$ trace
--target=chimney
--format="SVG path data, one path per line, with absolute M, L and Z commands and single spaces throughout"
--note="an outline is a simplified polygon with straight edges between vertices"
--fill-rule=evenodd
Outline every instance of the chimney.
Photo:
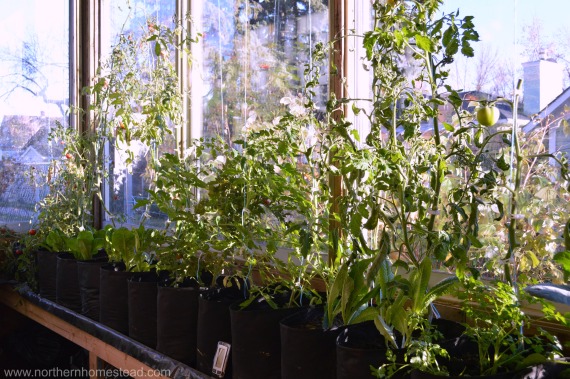
M 541 111 L 563 91 L 563 67 L 553 59 L 548 59 L 546 51 L 541 51 L 540 58 L 536 61 L 523 63 L 523 99 L 524 113 L 529 116 L 537 113 Z

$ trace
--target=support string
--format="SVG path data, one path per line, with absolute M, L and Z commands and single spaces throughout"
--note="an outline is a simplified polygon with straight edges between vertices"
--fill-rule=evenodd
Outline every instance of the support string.
M 224 92 L 223 69 L 223 65 L 222 42 L 222 30 L 221 26 L 222 24 L 221 17 L 222 17 L 221 13 L 221 9 L 220 0 L 217 0 L 218 12 L 218 43 L 219 63 L 220 77 L 219 75 L 220 92 L 221 114 L 221 123 L 222 135 L 225 130 L 225 113 Z

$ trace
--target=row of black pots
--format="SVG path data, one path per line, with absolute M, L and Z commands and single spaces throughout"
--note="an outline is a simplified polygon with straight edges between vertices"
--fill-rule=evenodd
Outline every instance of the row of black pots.
M 150 347 L 154 348 L 182 362 L 189 364 L 195 364 L 195 356 L 190 341 L 196 341 L 196 312 L 192 311 L 197 308 L 198 291 L 193 288 L 174 288 L 157 286 L 158 276 L 151 272 L 145 273 L 127 272 L 123 263 L 110 263 L 103 257 L 85 261 L 77 261 L 71 254 L 37 251 L 39 292 L 41 296 L 101 323 Z M 165 311 L 157 313 L 159 307 Z M 179 343 L 182 335 L 185 341 Z M 158 324 L 159 319 L 166 321 Z M 174 314 L 180 317 L 170 317 Z M 152 298 L 157 301 L 148 301 Z
M 272 309 L 259 303 L 241 310 L 238 299 L 244 295 L 238 292 L 223 292 L 228 289 L 201 290 L 191 285 L 174 288 L 159 283 L 157 275 L 152 273 L 140 274 L 127 273 L 120 265 L 89 263 L 91 268 L 99 264 L 99 321 L 104 324 L 169 356 L 208 374 L 212 374 L 212 367 L 218 343 L 222 341 L 230 344 L 231 353 L 224 378 L 244 379 L 255 378 L 335 378 L 339 379 L 372 378 L 371 367 L 378 367 L 386 362 L 386 343 L 372 322 L 341 327 L 325 331 L 321 328 L 322 308 L 288 308 Z M 452 348 L 462 330 L 460 324 L 438 320 L 438 328 L 448 337 L 443 341 Z M 96 305 L 77 307 L 67 295 L 56 294 L 55 299 L 62 304 L 97 319 Z M 399 378 L 430 379 L 439 377 L 416 371 Z M 91 285 L 92 291 L 96 286 L 96 274 L 84 274 L 83 280 Z M 64 255 L 57 261 L 62 270 L 73 271 L 65 265 L 73 261 Z M 72 279 L 58 279 L 55 289 L 74 285 Z M 77 262 L 77 268 L 89 265 L 83 262 Z M 555 377 L 541 375 L 522 378 Z M 490 378 L 514 377 L 509 374 Z M 404 352 L 396 352 L 396 356 L 402 358 Z M 42 286 L 40 279 L 40 293 L 43 297 Z
M 324 311 L 322 307 L 283 308 L 273 309 L 263 302 L 256 302 L 242 310 L 237 302 L 230 306 L 232 339 L 233 379 L 265 378 L 300 379 L 325 378 L 350 379 L 365 379 L 374 378 L 371 367 L 378 367 L 388 362 L 386 342 L 372 321 L 346 326 L 339 325 L 326 331 L 322 327 Z M 446 340 L 459 337 L 464 329 L 461 324 L 446 320 L 438 319 L 433 321 L 434 326 L 440 331 Z M 397 361 L 404 362 L 404 351 L 395 351 Z M 408 374 L 393 377 L 396 378 L 410 378 Z
M 230 313 L 229 306 L 237 301 L 243 300 L 243 293 L 227 288 L 209 291 L 200 297 L 201 290 L 193 283 L 188 282 L 176 287 L 171 286 L 154 272 L 136 273 L 126 271 L 123 263 L 110 263 L 103 257 L 87 261 L 77 261 L 71 254 L 37 251 L 39 295 L 53 301 L 75 312 L 79 313 L 192 367 L 197 367 L 200 371 L 211 372 L 213 359 L 216 353 L 218 341 L 231 341 Z M 231 377 L 231 361 L 228 369 Z
M 193 287 L 183 289 L 157 286 L 155 279 L 149 274 L 136 276 L 118 265 L 107 265 L 98 268 L 100 273 L 99 321 L 104 324 L 149 346 L 207 373 L 212 372 L 212 364 L 218 340 L 231 343 L 231 357 L 226 368 L 225 378 L 287 378 L 335 378 L 339 379 L 372 378 L 370 367 L 377 367 L 385 362 L 385 344 L 381 335 L 376 332 L 373 323 L 365 323 L 324 332 L 320 326 L 321 316 L 317 310 L 308 308 L 301 310 L 293 308 L 272 309 L 266 306 L 251 307 L 241 310 L 235 300 L 230 298 L 227 302 L 212 302 L 213 292 L 206 292 L 201 298 Z M 72 309 L 77 309 L 70 297 L 58 294 L 55 301 Z M 190 309 L 198 309 L 203 322 L 220 318 L 212 327 L 198 326 L 198 317 Z M 66 264 L 72 264 L 73 260 L 61 255 L 57 262 L 62 270 L 73 272 Z M 57 282 L 71 288 L 80 288 L 72 283 L 73 279 L 61 279 Z M 161 334 L 168 337 L 158 342 L 157 335 L 159 328 Z M 190 311 L 181 311 L 181 305 L 186 305 Z M 167 319 L 167 323 L 159 322 L 163 314 Z M 208 344 L 202 340 L 207 337 L 212 339 Z M 159 313 L 158 308 L 164 308 L 166 313 Z M 210 308 L 207 304 L 216 304 L 217 308 Z M 216 329 L 220 334 L 211 333 Z M 171 297 L 165 295 L 172 291 Z
M 211 373 L 218 341 L 231 343 L 231 353 L 224 377 L 245 378 L 336 378 L 341 379 L 372 378 L 370 366 L 378 367 L 386 361 L 385 342 L 372 323 L 367 323 L 325 331 L 321 328 L 322 308 L 285 308 L 273 309 L 263 302 L 254 302 L 252 306 L 240 310 L 238 293 L 225 294 L 221 290 L 203 291 L 202 297 L 196 287 L 173 287 L 157 285 L 159 277 L 153 273 L 128 273 L 121 264 L 89 261 L 74 261 L 70 255 L 60 254 L 57 263 L 61 272 L 72 273 L 76 264 L 79 275 L 57 275 L 56 300 L 60 304 L 85 315 L 142 343 L 206 373 Z M 40 275 L 40 294 L 44 295 L 42 281 Z M 87 290 L 76 291 L 88 283 Z
M 366 336 L 375 334 L 380 336 L 373 323 L 360 324 L 348 327 L 340 326 L 326 330 L 322 328 L 324 311 L 322 307 L 281 308 L 273 309 L 268 307 L 252 306 L 241 309 L 239 304 L 233 304 L 230 308 L 232 336 L 233 379 L 267 378 L 274 379 L 298 379 L 329 378 L 346 379 L 373 378 L 370 367 L 378 357 L 385 360 L 386 354 L 385 342 L 371 347 L 366 340 L 364 346 L 355 341 L 354 333 L 359 334 L 361 326 L 366 328 Z
M 317 324 L 322 320 L 322 309 L 307 309 L 281 320 L 282 366 L 282 379 L 303 378 L 369 379 L 374 377 L 371 368 L 381 366 L 388 363 L 386 342 L 372 321 L 341 327 L 334 330 L 323 331 Z M 478 346 L 463 334 L 465 327 L 461 324 L 447 319 L 434 319 L 431 324 L 441 335 L 436 342 L 449 351 L 450 357 L 445 363 L 451 372 L 444 376 L 425 372 L 418 370 L 396 372 L 389 378 L 398 379 L 440 379 L 447 378 L 458 379 L 466 377 L 464 371 L 469 371 L 467 366 L 479 364 L 473 360 L 478 354 Z M 482 376 L 467 376 L 474 379 L 551 379 L 565 377 L 570 374 L 570 364 L 566 358 L 558 361 L 541 363 L 513 372 L 504 372 Z M 406 350 L 392 350 L 397 364 L 404 364 Z
M 107 263 L 107 258 L 104 253 L 99 254 L 90 260 L 76 260 L 72 254 L 66 253 L 55 253 L 42 250 L 37 251 L 39 293 L 42 297 L 53 301 L 73 311 L 84 315 L 95 320 L 99 319 L 99 296 L 100 268 Z
M 389 364 L 386 342 L 372 321 L 326 330 L 322 329 L 323 308 L 280 309 L 274 310 L 250 309 L 240 310 L 237 304 L 230 306 L 232 327 L 233 349 L 233 379 L 271 378 L 294 379 L 328 378 L 345 379 L 367 379 L 374 378 L 371 368 Z M 462 378 L 465 365 L 473 363 L 468 357 L 478 355 L 478 346 L 464 335 L 465 327 L 461 324 L 450 320 L 434 319 L 431 325 L 441 334 L 436 342 L 447 349 L 452 359 L 448 362 L 451 372 L 448 378 Z M 508 372 L 471 378 L 490 379 L 553 379 L 569 367 L 566 361 L 558 363 L 550 362 L 514 372 Z M 410 372 L 403 370 L 390 377 L 396 379 L 436 379 L 444 377 L 416 370 Z M 405 360 L 406 350 L 393 350 L 396 364 L 403 364 Z M 280 346 L 275 346 L 274 341 L 280 341 Z
M 226 367 L 225 378 L 259 378 L 282 378 L 281 366 L 284 367 L 283 377 L 300 378 L 299 369 L 307 377 L 319 377 L 325 368 L 327 375 L 321 377 L 334 377 L 334 366 L 330 360 L 320 365 L 298 363 L 298 358 L 314 357 L 314 353 L 324 354 L 327 358 L 334 357 L 334 349 L 316 349 L 308 355 L 296 346 L 288 347 L 289 342 L 295 343 L 296 335 L 300 334 L 293 324 L 280 326 L 281 319 L 299 312 L 297 308 L 272 309 L 267 307 L 251 307 L 241 311 L 239 304 L 243 299 L 243 293 L 224 288 L 201 292 L 194 287 L 173 287 L 157 285 L 157 276 L 151 273 L 137 274 L 126 272 L 121 264 L 108 264 L 104 262 L 76 261 L 69 254 L 38 253 L 41 269 L 39 273 L 40 295 L 55 301 L 59 304 L 93 319 L 171 357 L 210 374 L 219 341 L 231 343 L 231 354 Z M 79 279 L 89 287 L 84 296 L 77 289 L 82 288 Z M 286 357 L 281 365 L 282 349 L 291 353 L 290 358 Z M 329 341 L 336 339 L 336 332 L 327 333 Z M 52 284 L 45 278 L 56 278 L 56 285 Z M 279 344 L 282 333 L 286 342 Z M 289 368 L 289 360 L 297 363 Z

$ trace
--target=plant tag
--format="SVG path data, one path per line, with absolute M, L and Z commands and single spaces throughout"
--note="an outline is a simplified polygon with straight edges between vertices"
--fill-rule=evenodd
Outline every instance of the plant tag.
M 214 375 L 219 378 L 223 378 L 225 374 L 226 367 L 229 356 L 230 349 L 231 345 L 223 341 L 219 341 L 216 352 L 213 362 L 213 367 L 212 371 Z

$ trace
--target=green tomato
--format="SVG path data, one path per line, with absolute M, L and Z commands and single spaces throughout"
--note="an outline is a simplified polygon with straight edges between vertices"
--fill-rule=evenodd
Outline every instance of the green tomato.
M 480 125 L 487 126 L 492 126 L 498 121 L 500 114 L 499 110 L 495 105 L 490 106 L 486 105 L 481 107 L 477 111 L 477 120 Z

